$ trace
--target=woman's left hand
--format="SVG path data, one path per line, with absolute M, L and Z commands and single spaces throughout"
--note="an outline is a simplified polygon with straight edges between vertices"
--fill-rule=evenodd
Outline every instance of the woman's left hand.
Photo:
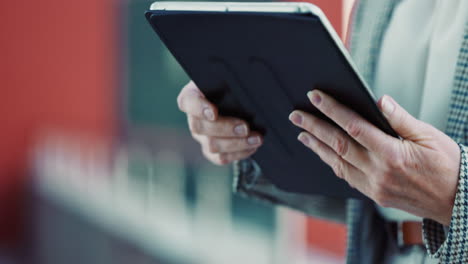
M 314 106 L 340 126 L 342 130 L 308 113 L 297 110 L 291 113 L 290 120 L 305 131 L 298 135 L 299 140 L 318 155 L 323 161 L 330 165 L 337 176 L 343 179 L 383 207 L 390 207 L 400 209 L 421 217 L 432 219 L 444 225 L 449 225 L 458 181 L 460 161 L 460 150 L 458 145 L 447 135 L 428 124 L 418 120 L 408 113 L 389 96 L 384 96 L 379 100 L 378 105 L 392 127 L 403 139 L 398 139 L 386 134 L 354 112 L 321 91 L 315 90 L 308 93 L 308 97 Z

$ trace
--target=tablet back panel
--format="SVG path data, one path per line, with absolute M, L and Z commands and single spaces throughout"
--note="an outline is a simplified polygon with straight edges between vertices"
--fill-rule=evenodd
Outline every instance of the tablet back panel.
M 322 162 L 320 158 L 296 139 L 301 130 L 293 125 L 287 118 L 294 109 L 299 109 L 313 113 L 325 119 L 311 104 L 305 94 L 315 88 L 319 88 L 355 110 L 384 131 L 395 136 L 376 106 L 374 101 L 341 53 L 318 18 L 311 15 L 297 14 L 242 13 L 175 11 L 149 11 L 146 15 L 153 28 L 187 73 L 199 87 L 210 101 L 218 106 L 221 115 L 239 117 L 248 121 L 253 129 L 264 133 L 264 144 L 253 157 L 264 175 L 270 179 L 276 186 L 286 191 L 340 197 L 364 198 L 364 196 L 335 175 L 328 165 Z

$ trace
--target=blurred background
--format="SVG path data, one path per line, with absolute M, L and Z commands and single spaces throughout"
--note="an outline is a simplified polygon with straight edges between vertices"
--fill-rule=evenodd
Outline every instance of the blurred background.
M 89 0 L 69 1 L 57 0 L 25 1 L 1 0 L 0 7 L 0 264 L 27 263 L 156 263 L 160 264 L 211 263 L 344 263 L 346 232 L 344 225 L 307 217 L 290 209 L 272 206 L 241 198 L 231 193 L 232 172 L 229 166 L 223 167 L 213 166 L 203 159 L 198 145 L 190 137 L 184 115 L 178 111 L 175 98 L 188 78 L 148 25 L 143 15 L 153 1 L 141 0 Z M 336 30 L 344 37 L 353 0 L 318 0 L 311 2 L 320 6 L 332 22 Z

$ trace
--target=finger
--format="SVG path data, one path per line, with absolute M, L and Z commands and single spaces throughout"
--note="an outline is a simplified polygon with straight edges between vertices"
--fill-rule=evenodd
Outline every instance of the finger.
M 195 84 L 191 80 L 181 91 L 177 99 L 178 106 L 181 111 L 201 119 L 204 119 L 213 121 L 217 119 L 218 113 L 216 106 L 209 102 Z
M 260 147 L 262 143 L 262 138 L 259 133 L 255 132 L 247 137 L 241 138 L 230 138 L 210 137 L 206 137 L 201 138 L 201 144 L 211 152 L 214 153 L 226 153 L 242 151 Z
M 263 139 L 258 132 L 252 132 L 248 137 L 242 138 L 224 138 L 210 137 L 202 135 L 197 134 L 193 134 L 193 138 L 201 144 L 203 149 L 210 153 L 227 153 L 245 151 L 260 147 L 263 143 Z
M 246 137 L 249 133 L 249 128 L 246 122 L 240 119 L 232 117 L 220 117 L 215 121 L 209 121 L 204 119 L 200 119 L 196 117 L 189 115 L 188 118 L 189 128 L 193 134 L 199 134 L 208 136 L 223 137 Z
M 256 152 L 257 149 L 252 149 L 243 151 L 228 153 L 212 153 L 207 150 L 203 148 L 202 149 L 203 153 L 206 158 L 213 163 L 219 165 L 225 165 L 233 162 L 239 160 L 245 159 L 252 155 Z
M 308 93 L 307 95 L 314 106 L 337 124 L 353 138 L 368 150 L 379 153 L 383 151 L 399 140 L 386 134 L 382 131 L 353 111 L 326 94 L 317 90 L 313 91 Z
M 301 132 L 298 137 L 298 140 L 302 142 L 305 146 L 309 148 L 318 155 L 321 159 L 323 161 L 331 167 L 336 175 L 338 177 L 343 179 L 349 183 L 351 187 L 356 188 L 360 191 L 366 194 L 368 185 L 366 177 L 364 173 L 343 159 L 339 156 L 328 146 L 322 142 L 312 135 L 307 132 Z
M 366 172 L 367 168 L 370 163 L 369 154 L 367 150 L 340 129 L 323 120 L 303 111 L 296 110 L 292 112 L 289 118 L 294 124 L 304 129 L 331 148 L 336 154 L 356 167 Z
M 245 159 L 249 157 L 254 154 L 257 150 L 257 148 L 253 149 L 236 152 L 226 153 L 220 153 L 221 157 L 228 161 L 228 163 L 229 163 L 240 160 Z
M 411 115 L 394 100 L 394 99 L 387 95 L 383 95 L 377 103 L 379 108 L 387 119 L 392 128 L 399 134 L 402 138 L 412 140 L 417 140 L 420 136 L 422 131 L 427 128 L 426 124 L 418 120 Z

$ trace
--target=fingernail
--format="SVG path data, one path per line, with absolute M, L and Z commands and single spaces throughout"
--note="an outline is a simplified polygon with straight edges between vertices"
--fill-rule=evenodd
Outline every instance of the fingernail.
M 382 106 L 383 114 L 388 118 L 393 112 L 395 108 L 395 106 L 393 102 L 387 96 L 384 96 L 383 100 L 382 98 Z
M 318 105 L 320 104 L 322 98 L 321 97 L 319 93 L 317 92 L 309 91 L 307 94 L 307 95 L 309 99 L 313 104 L 317 106 Z
M 296 125 L 302 125 L 303 118 L 302 117 L 299 113 L 295 112 L 292 112 L 289 116 L 289 120 Z
M 203 110 L 203 115 L 209 120 L 214 121 L 214 114 L 213 110 L 209 107 L 205 107 Z
M 309 137 L 304 133 L 300 133 L 298 136 L 298 140 L 304 144 L 305 145 L 309 145 Z
M 235 134 L 240 136 L 247 135 L 248 131 L 246 130 L 248 130 L 246 125 L 245 124 L 241 124 L 236 126 L 235 125 L 234 130 Z
M 247 141 L 249 145 L 257 145 L 261 143 L 260 137 L 258 136 L 252 136 L 248 138 Z

